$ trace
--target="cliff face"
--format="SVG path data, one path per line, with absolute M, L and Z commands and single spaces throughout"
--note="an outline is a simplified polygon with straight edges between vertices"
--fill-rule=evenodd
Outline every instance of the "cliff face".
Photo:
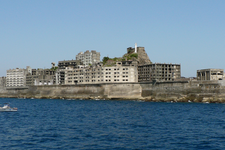
M 26 89 L 22 89 L 0 90 L 0 97 L 38 98 L 68 99 L 129 99 L 149 101 L 177 102 L 206 102 L 221 103 L 225 103 L 225 88 L 222 83 L 216 82 L 209 82 L 187 81 L 172 82 L 153 82 L 143 83 L 133 83 L 119 84 L 121 83 L 113 84 L 99 84 L 77 85 L 73 85 L 67 86 L 63 85 L 55 86 L 57 85 L 45 86 L 33 86 Z
M 137 47 L 137 50 L 138 58 L 136 59 L 139 63 L 139 65 L 150 64 L 152 63 L 149 58 L 146 52 L 144 47 Z M 130 47 L 128 48 L 127 49 L 127 54 L 126 53 L 123 57 L 127 55 L 133 54 L 135 53 L 135 48 Z

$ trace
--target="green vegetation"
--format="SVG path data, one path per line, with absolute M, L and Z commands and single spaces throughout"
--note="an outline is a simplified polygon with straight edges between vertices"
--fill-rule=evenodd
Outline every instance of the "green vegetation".
M 107 57 L 103 57 L 102 62 L 103 60 L 103 65 L 105 65 L 105 63 L 111 58 Z
M 137 53 L 133 53 L 131 54 L 127 54 L 123 56 L 123 59 L 126 60 L 132 60 L 132 58 L 134 58 L 138 59 L 138 54 Z
M 137 59 L 138 58 L 138 54 L 137 53 L 134 53 L 130 54 L 131 59 L 133 57 L 135 57 Z
M 106 64 L 108 60 L 111 60 L 115 62 L 113 63 L 114 65 L 116 61 L 122 61 L 122 58 L 118 58 L 116 57 L 114 58 L 104 57 L 102 60 L 104 66 Z
M 52 67 L 50 70 L 56 71 L 58 69 L 57 65 L 56 67 Z
M 111 66 L 115 64 L 117 60 L 118 61 L 121 61 L 132 60 L 132 58 L 134 58 L 138 59 L 138 54 L 137 53 L 133 53 L 131 54 L 126 54 L 121 58 L 116 57 L 112 58 L 107 57 L 103 57 L 102 61 L 103 63 L 103 65 Z M 109 60 L 110 60 L 114 61 L 110 64 L 107 64 L 108 59 Z

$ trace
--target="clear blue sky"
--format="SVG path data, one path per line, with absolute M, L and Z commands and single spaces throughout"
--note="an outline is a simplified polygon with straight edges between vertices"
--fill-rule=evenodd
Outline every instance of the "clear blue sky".
M 6 76 L 6 70 L 17 68 L 25 68 L 30 65 L 33 68 L 51 68 L 51 62 L 59 63 L 58 61 L 75 59 L 76 54 L 82 51 L 91 50 L 95 50 L 101 53 L 101 60 L 104 56 L 115 57 L 119 57 L 126 53 L 126 47 L 134 47 L 135 43 L 144 47 L 151 61 L 159 63 L 174 63 L 181 64 L 181 75 L 187 77 L 195 77 L 197 69 L 216 68 L 225 69 L 225 0 L 138 0 L 0 0 L 0 65 L 0 76 Z

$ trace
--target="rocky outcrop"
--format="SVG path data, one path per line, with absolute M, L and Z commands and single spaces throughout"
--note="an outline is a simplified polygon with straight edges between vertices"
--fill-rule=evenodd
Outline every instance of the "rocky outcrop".
M 150 64 L 152 63 L 149 58 L 149 57 L 146 52 L 144 47 L 137 47 L 137 53 L 138 57 L 135 59 L 136 58 L 132 58 L 136 60 L 139 62 L 139 65 Z M 135 53 L 135 48 L 130 47 L 128 48 L 127 49 L 127 54 L 126 54 L 122 57 L 127 57 L 125 56 L 133 54 Z

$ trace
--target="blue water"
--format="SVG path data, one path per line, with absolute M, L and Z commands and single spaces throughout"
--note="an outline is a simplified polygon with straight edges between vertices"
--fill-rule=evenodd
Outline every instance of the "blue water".
M 31 149 L 86 149 L 151 149 L 178 149 L 182 150 L 197 149 L 225 149 L 225 104 L 180 103 L 157 103 L 151 102 L 98 100 L 100 101 L 90 100 L 72 100 L 28 99 L 12 99 L 0 98 L 0 105 L 8 101 L 12 107 L 18 107 L 18 112 L 0 112 L 0 149 L 5 150 L 14 149 L 18 150 Z

